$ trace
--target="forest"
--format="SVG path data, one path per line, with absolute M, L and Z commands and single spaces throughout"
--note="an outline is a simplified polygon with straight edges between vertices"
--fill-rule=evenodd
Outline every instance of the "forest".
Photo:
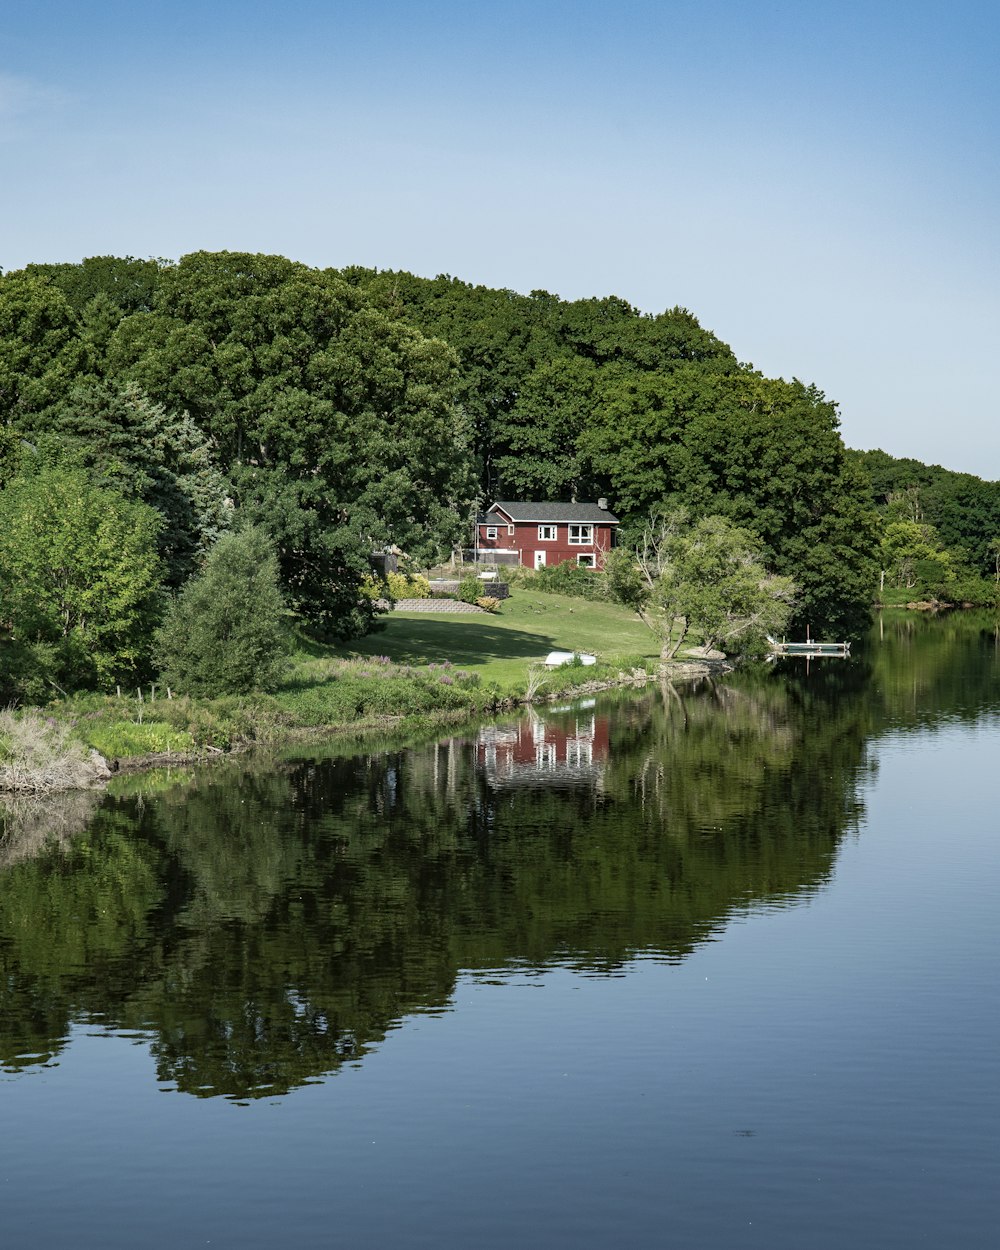
M 465 543 L 471 516 L 490 499 L 610 499 L 628 545 L 651 519 L 681 508 L 692 518 L 717 517 L 753 539 L 767 568 L 796 587 L 792 630 L 810 624 L 815 634 L 850 635 L 862 631 L 877 593 L 989 603 L 1000 580 L 1000 484 L 843 446 L 836 406 L 814 384 L 765 378 L 682 307 L 647 315 L 616 297 L 566 301 L 541 290 L 525 295 L 439 278 L 361 268 L 318 270 L 278 256 L 199 252 L 175 262 L 97 256 L 76 264 L 37 264 L 0 276 L 0 695 L 9 701 L 73 687 L 99 689 L 193 661 L 176 653 L 177 621 L 226 602 L 240 567 L 265 620 L 247 646 L 265 648 L 283 612 L 317 640 L 344 640 L 377 628 L 376 607 L 363 589 L 372 553 L 395 546 L 415 568 L 431 565 Z

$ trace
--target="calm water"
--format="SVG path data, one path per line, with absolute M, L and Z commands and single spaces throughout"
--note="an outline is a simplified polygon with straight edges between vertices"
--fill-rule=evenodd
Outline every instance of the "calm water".
M 0 1242 L 2 1247 L 393 1247 L 995 1247 L 1000 1149 L 1000 821 L 1000 646 L 991 619 L 886 620 L 863 657 L 740 675 L 720 683 L 604 698 L 405 751 L 299 760 L 129 781 L 131 792 L 8 811 L 0 862 Z

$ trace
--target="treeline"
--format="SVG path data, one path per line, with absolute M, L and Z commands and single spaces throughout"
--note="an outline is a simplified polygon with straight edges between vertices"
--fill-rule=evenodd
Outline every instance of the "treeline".
M 869 483 L 871 503 L 877 510 L 879 521 L 879 555 L 882 591 L 895 589 L 903 598 L 934 597 L 950 603 L 969 602 L 979 605 L 997 605 L 1000 582 L 1000 483 L 907 458 L 895 458 L 880 450 L 847 453 Z
M 0 278 L 0 635 L 7 698 L 46 685 L 110 685 L 149 670 L 157 621 L 226 530 L 263 533 L 275 551 L 286 606 L 317 636 L 354 637 L 372 628 L 375 609 L 360 592 L 370 553 L 394 542 L 420 562 L 463 540 L 475 490 L 470 422 L 455 398 L 458 370 L 452 349 L 375 304 L 332 271 L 319 272 L 279 257 L 198 253 L 177 264 L 98 257 L 76 265 L 33 265 Z
M 879 573 L 877 504 L 859 461 L 841 443 L 835 406 L 812 385 L 764 378 L 682 308 L 646 316 L 617 298 L 565 301 L 542 291 L 525 296 L 456 281 L 365 269 L 317 270 L 276 256 L 195 252 L 177 263 L 98 256 L 78 264 L 34 265 L 0 277 L 0 636 L 9 675 L 14 644 L 49 681 L 104 685 L 148 671 L 156 623 L 225 533 L 252 531 L 274 549 L 283 601 L 305 628 L 321 638 L 349 638 L 374 627 L 374 605 L 360 590 L 372 552 L 394 545 L 422 565 L 466 542 L 473 510 L 492 498 L 609 498 L 627 537 L 639 534 L 653 512 L 683 508 L 694 517 L 714 515 L 757 535 L 767 567 L 796 583 L 795 622 L 839 635 L 862 627 Z
M 808 625 L 837 634 L 858 632 L 868 617 L 876 576 L 877 527 L 868 487 L 842 446 L 836 407 L 814 386 L 762 377 L 682 307 L 647 316 L 617 297 L 567 302 L 540 290 L 527 296 L 472 285 L 447 277 L 427 280 L 405 273 L 350 269 L 343 276 L 382 308 L 449 342 L 459 360 L 457 398 L 472 425 L 480 494 L 483 498 L 584 499 L 606 496 L 624 523 L 622 538 L 638 539 L 653 512 L 670 513 L 682 508 L 698 518 L 715 514 L 759 537 L 765 562 L 776 573 L 791 577 L 798 588 L 793 629 Z

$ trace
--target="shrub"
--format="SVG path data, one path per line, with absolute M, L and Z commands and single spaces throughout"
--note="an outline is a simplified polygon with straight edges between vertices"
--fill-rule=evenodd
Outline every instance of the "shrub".
M 604 577 L 594 570 L 580 567 L 567 561 L 555 565 L 543 567 L 535 572 L 533 584 L 537 590 L 593 600 L 605 600 L 609 597 Z
M 372 573 L 366 573 L 360 578 L 359 591 L 362 597 L 371 603 L 375 603 L 380 600 L 390 598 L 387 585 L 383 580 Z
M 261 530 L 252 528 L 223 537 L 212 551 L 201 574 L 190 582 L 174 601 L 156 638 L 156 650 L 164 683 L 183 693 L 206 695 L 239 694 L 275 688 L 285 666 L 286 639 L 283 624 L 284 608 L 278 584 L 278 566 L 272 543 Z
M 920 594 L 915 589 L 908 592 L 909 599 L 922 598 L 926 592 L 927 597 L 932 597 L 946 603 L 957 604 L 969 603 L 976 606 L 995 607 L 1000 599 L 1000 590 L 994 580 L 968 575 L 955 578 L 946 582 L 930 583 L 923 587 Z
M 467 575 L 460 580 L 458 597 L 460 601 L 474 605 L 477 601 L 481 594 L 482 587 L 478 577 Z
M 394 601 L 405 598 L 425 599 L 431 597 L 431 588 L 428 579 L 418 574 L 409 574 L 397 572 L 389 572 L 386 576 L 386 582 L 390 598 Z
M 494 613 L 498 611 L 500 606 L 500 600 L 491 596 L 479 596 L 475 601 L 478 606 L 489 612 Z

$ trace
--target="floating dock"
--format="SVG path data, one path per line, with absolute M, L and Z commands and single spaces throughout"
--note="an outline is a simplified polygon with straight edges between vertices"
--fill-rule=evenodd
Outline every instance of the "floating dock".
M 850 642 L 824 641 L 809 640 L 798 642 L 779 641 L 772 639 L 768 639 L 773 655 L 829 656 L 846 657 L 850 655 Z

